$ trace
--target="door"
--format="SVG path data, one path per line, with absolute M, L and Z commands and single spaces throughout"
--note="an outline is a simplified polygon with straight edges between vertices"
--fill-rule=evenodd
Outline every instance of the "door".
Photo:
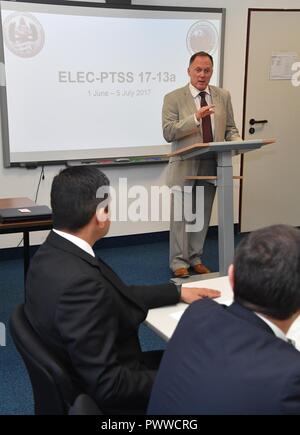
M 291 70 L 291 65 L 300 60 L 300 10 L 249 10 L 248 29 L 248 40 L 245 85 L 243 130 L 245 139 L 267 138 L 276 138 L 276 143 L 244 155 L 242 165 L 243 182 L 241 191 L 240 216 L 241 231 L 250 231 L 271 224 L 282 223 L 300 226 L 300 202 L 299 198 L 300 184 L 300 86 L 294 86 L 291 79 L 293 74 Z M 249 120 L 260 121 L 267 122 L 251 124 Z

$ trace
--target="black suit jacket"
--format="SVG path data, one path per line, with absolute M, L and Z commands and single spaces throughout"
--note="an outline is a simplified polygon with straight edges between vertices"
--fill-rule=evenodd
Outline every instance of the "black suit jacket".
M 147 368 L 142 361 L 142 354 L 137 334 L 139 325 L 145 318 L 149 308 L 178 303 L 178 291 L 173 284 L 150 286 L 126 286 L 105 262 L 91 256 L 72 243 L 51 231 L 46 241 L 40 248 L 31 262 L 26 285 L 27 297 L 25 307 L 26 314 L 33 327 L 40 335 L 59 355 L 69 367 L 80 389 L 90 394 L 104 411 L 113 412 L 117 409 L 125 410 L 145 410 L 156 372 Z
M 300 353 L 292 346 L 274 335 L 268 325 L 252 312 L 236 303 L 227 308 L 214 301 L 206 299 L 195 302 L 186 310 L 165 351 L 152 392 L 148 412 L 154 414 L 300 414 Z

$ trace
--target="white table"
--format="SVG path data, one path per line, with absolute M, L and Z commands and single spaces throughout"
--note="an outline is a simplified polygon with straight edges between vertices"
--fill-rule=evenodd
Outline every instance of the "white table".
M 183 303 L 179 303 L 176 305 L 149 310 L 145 323 L 167 342 L 170 339 L 174 331 L 181 316 L 188 305 Z M 198 281 L 190 282 L 183 285 L 186 287 L 205 287 L 221 291 L 221 297 L 214 299 L 221 304 L 230 305 L 233 300 L 233 293 L 227 276 Z M 297 349 L 300 350 L 300 315 L 290 329 L 287 336 L 295 341 Z

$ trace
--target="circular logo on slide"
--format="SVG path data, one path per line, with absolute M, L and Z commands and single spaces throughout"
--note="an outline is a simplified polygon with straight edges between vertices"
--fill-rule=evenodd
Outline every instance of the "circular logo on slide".
M 44 45 L 45 36 L 44 31 L 40 23 L 32 14 L 26 13 L 21 13 L 17 12 L 10 15 L 5 19 L 3 26 L 4 40 L 7 47 L 10 51 L 16 55 L 24 58 L 28 58 L 36 56 L 40 52 Z
M 199 20 L 191 26 L 188 31 L 186 41 L 187 39 L 187 47 L 190 53 L 193 54 L 199 51 L 204 51 L 211 54 L 215 51 L 218 45 L 218 33 L 214 25 L 210 22 L 206 20 Z

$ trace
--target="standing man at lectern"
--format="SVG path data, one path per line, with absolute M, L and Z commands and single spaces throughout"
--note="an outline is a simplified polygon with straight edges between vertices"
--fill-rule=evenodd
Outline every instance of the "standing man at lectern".
M 213 59 L 211 55 L 202 51 L 194 54 L 190 59 L 188 74 L 190 78 L 190 83 L 183 87 L 173 91 L 165 96 L 162 113 L 163 133 L 165 140 L 172 143 L 172 152 L 180 148 L 199 143 L 241 140 L 235 124 L 230 94 L 224 89 L 209 85 L 213 72 Z M 184 180 L 186 176 L 197 176 L 216 175 L 216 159 L 190 159 L 183 161 L 177 156 L 170 159 L 168 171 L 168 184 L 173 190 L 192 184 L 192 201 L 195 202 L 196 194 L 196 186 L 204 186 L 204 224 L 202 230 L 198 232 L 186 232 L 186 223 L 184 219 L 180 221 L 174 219 L 174 194 L 172 197 L 170 231 L 170 267 L 176 277 L 189 277 L 189 268 L 192 267 L 196 273 L 210 273 L 209 269 L 201 262 L 201 256 L 208 228 L 216 187 L 207 182 L 189 181 Z M 180 204 L 183 208 L 184 198 Z

